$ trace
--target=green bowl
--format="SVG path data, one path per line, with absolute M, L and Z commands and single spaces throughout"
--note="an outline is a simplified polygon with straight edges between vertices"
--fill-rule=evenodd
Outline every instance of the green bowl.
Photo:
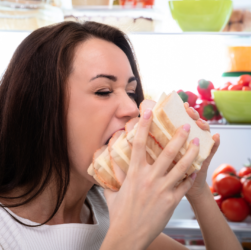
M 212 91 L 216 105 L 218 109 L 221 113 L 224 118 L 230 123 L 251 124 L 251 91 Z
M 183 31 L 213 32 L 217 32 L 222 30 L 226 25 L 229 19 L 232 12 L 232 0 L 178 0 L 174 1 L 169 1 L 169 6 L 173 17 L 177 22 L 180 27 Z

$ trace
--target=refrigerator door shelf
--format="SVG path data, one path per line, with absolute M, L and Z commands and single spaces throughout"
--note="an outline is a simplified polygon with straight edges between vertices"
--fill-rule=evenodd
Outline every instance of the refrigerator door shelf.
M 168 223 L 163 231 L 166 234 L 174 238 L 179 238 L 183 239 L 187 241 L 192 240 L 198 240 L 203 239 L 201 231 L 190 204 L 186 198 L 184 197 L 179 204 L 175 210 L 171 219 Z M 236 223 L 234 222 L 228 222 L 230 227 L 236 235 L 240 242 L 251 242 L 251 215 L 243 222 Z

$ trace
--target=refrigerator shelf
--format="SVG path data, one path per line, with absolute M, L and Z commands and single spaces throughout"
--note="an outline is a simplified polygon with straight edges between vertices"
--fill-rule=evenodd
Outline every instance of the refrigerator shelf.
M 171 219 L 163 231 L 166 234 L 174 238 L 181 238 L 185 240 L 189 240 L 202 239 L 202 234 L 198 223 L 197 220 L 193 219 Z M 239 241 L 242 242 L 251 242 L 251 217 L 249 216 L 245 221 L 240 223 L 228 222 L 228 223 L 230 227 L 236 235 Z

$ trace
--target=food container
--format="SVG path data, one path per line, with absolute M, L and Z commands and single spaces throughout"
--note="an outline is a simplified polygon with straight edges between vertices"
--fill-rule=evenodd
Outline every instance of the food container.
M 251 124 L 251 91 L 229 91 L 225 90 L 227 91 L 212 91 L 215 103 L 216 103 L 218 109 L 222 115 L 229 123 L 238 124 Z
M 169 1 L 169 6 L 172 16 L 177 22 L 180 27 L 183 31 L 221 31 L 226 25 L 230 17 L 232 10 L 232 0 L 177 0 L 173 1 Z
M 72 0 L 72 3 L 73 7 L 78 6 L 107 6 L 112 5 L 112 1 L 110 0 Z
M 237 1 L 233 1 L 233 10 L 231 14 L 230 18 L 227 24 L 223 30 L 223 31 L 228 32 L 250 32 L 251 30 L 251 4 L 250 0 L 235 0 Z
M 251 72 L 251 46 L 229 46 L 227 49 L 227 72 Z
M 0 30 L 19 30 L 32 31 L 38 28 L 49 25 L 59 22 L 63 21 L 63 12 L 59 7 L 53 6 L 42 1 L 18 1 L 14 2 L 10 1 L 0 1 Z

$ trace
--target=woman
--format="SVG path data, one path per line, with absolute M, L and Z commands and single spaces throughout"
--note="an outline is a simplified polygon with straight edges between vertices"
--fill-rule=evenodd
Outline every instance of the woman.
M 2 249 L 181 249 L 187 249 L 167 236 L 161 233 L 178 203 L 185 194 L 192 205 L 202 230 L 207 249 L 241 249 L 239 243 L 220 212 L 205 181 L 208 165 L 219 144 L 219 135 L 214 135 L 215 145 L 210 156 L 205 162 L 198 176 L 194 174 L 176 188 L 173 187 L 190 166 L 198 153 L 199 140 L 195 138 L 182 160 L 165 176 L 165 172 L 188 136 L 190 127 L 186 124 L 180 128 L 153 166 L 147 165 L 145 157 L 145 144 L 152 115 L 150 110 L 146 110 L 140 119 L 139 126 L 134 143 L 131 162 L 128 174 L 119 192 L 105 191 L 106 201 L 100 188 L 92 177 L 87 174 L 87 169 L 92 160 L 93 153 L 107 142 L 113 133 L 124 128 L 126 122 L 139 115 L 138 107 L 143 98 L 141 83 L 131 46 L 125 35 L 118 30 L 98 23 L 88 22 L 82 24 L 67 22 L 53 26 L 42 28 L 31 33 L 18 47 L 1 81 L 0 90 L 0 189 L 0 242 Z M 199 115 L 186 105 L 186 110 L 202 129 L 209 129 L 208 124 L 199 119 Z

